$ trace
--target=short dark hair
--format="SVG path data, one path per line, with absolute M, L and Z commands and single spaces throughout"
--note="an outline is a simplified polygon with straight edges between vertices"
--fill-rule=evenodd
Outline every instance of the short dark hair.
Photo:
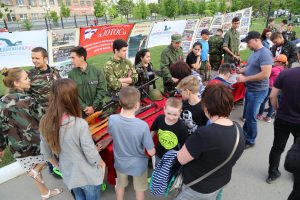
M 239 17 L 235 17 L 232 19 L 232 23 L 237 22 L 238 22 L 240 21 Z
M 280 37 L 283 37 L 282 33 L 278 32 L 273 32 L 275 33 L 272 33 L 270 40 L 271 38 L 271 42 L 272 41 Z
M 170 66 L 170 70 L 171 76 L 177 79 L 181 80 L 186 77 L 190 75 L 191 75 L 192 72 L 190 67 L 189 66 L 186 62 L 180 60 L 180 61 L 175 62 L 175 63 Z
M 293 23 L 289 23 L 288 26 L 294 26 L 294 24 Z
M 285 19 L 286 20 L 282 20 L 281 23 L 286 24 L 287 24 L 287 20 Z
M 275 19 L 274 18 L 270 18 L 269 21 L 269 23 L 275 21 Z
M 218 32 L 222 32 L 223 34 L 223 30 L 219 28 L 215 31 Z
M 200 46 L 201 50 L 202 48 L 202 44 L 200 42 L 196 42 L 193 44 L 193 48 L 197 46 Z
M 205 89 L 202 95 L 201 105 L 204 111 L 206 107 L 206 109 L 209 115 L 211 116 L 228 117 L 230 114 L 232 110 L 233 106 L 233 97 L 231 89 L 229 87 L 222 83 L 218 83 L 214 84 L 208 84 Z
M 113 44 L 113 51 L 115 54 L 115 49 L 118 51 L 124 47 L 127 47 L 128 46 L 127 42 L 121 39 L 118 39 L 114 41 Z
M 219 74 L 224 74 L 231 73 L 232 67 L 231 68 L 231 64 L 227 63 L 224 63 L 222 64 L 221 64 L 218 71 L 219 71 Z
M 140 101 L 140 91 L 136 88 L 131 86 L 127 86 L 127 87 L 121 89 L 119 93 L 119 100 L 120 104 L 124 110 L 129 110 L 133 109 L 136 104 L 136 103 Z
M 87 56 L 87 52 L 85 48 L 81 46 L 77 46 L 73 48 L 69 51 L 72 52 L 76 53 L 79 57 L 83 56 L 85 61 L 86 61 Z
M 32 52 L 36 52 L 34 53 L 40 52 L 42 54 L 43 58 L 48 58 L 48 53 L 46 49 L 42 47 L 36 47 L 32 49 Z

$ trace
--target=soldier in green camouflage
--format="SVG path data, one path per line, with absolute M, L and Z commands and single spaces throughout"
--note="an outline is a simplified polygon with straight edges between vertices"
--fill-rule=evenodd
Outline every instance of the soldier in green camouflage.
M 35 47 L 37 48 L 32 49 L 32 61 L 35 67 L 28 72 L 29 78 L 31 81 L 31 86 L 29 92 L 30 96 L 37 100 L 45 109 L 48 107 L 48 98 L 51 86 L 56 79 L 60 78 L 60 76 L 58 70 L 48 65 L 48 54 L 46 50 L 44 48 L 40 47 Z
M 40 143 L 39 122 L 44 112 L 43 107 L 33 98 L 24 92 L 30 88 L 30 80 L 26 72 L 20 68 L 14 68 L 9 70 L 5 69 L 1 71 L 4 76 L 3 82 L 5 86 L 9 88 L 9 93 L 0 99 L 0 157 L 4 157 L 4 149 L 8 146 L 13 156 L 21 166 L 28 174 L 31 178 L 35 179 L 35 182 L 39 189 L 43 199 L 47 199 L 51 196 L 58 195 L 62 191 L 58 189 L 50 190 L 44 184 L 41 174 L 41 171 L 45 164 L 43 157 L 40 153 Z
M 162 51 L 161 56 L 160 67 L 161 71 L 161 75 L 163 79 L 164 90 L 166 93 L 170 93 L 175 90 L 174 83 L 174 82 L 170 73 L 170 67 L 171 65 L 179 60 L 183 60 L 183 51 L 181 46 L 182 36 L 179 34 L 173 34 L 171 37 L 171 44 Z
M 222 56 L 224 52 L 223 47 L 224 39 L 222 38 L 223 30 L 221 29 L 217 29 L 216 33 L 214 36 L 210 37 L 208 41 L 209 45 L 209 58 L 210 64 L 213 70 L 218 71 L 222 61 Z
M 104 68 L 103 68 L 107 83 L 109 93 L 113 96 L 117 96 L 120 89 L 127 86 L 132 85 L 136 83 L 138 79 L 138 75 L 135 68 L 127 58 L 126 60 L 126 56 L 128 49 L 128 45 L 124 40 L 118 39 L 113 42 L 113 52 L 114 54 L 112 58 L 105 64 Z

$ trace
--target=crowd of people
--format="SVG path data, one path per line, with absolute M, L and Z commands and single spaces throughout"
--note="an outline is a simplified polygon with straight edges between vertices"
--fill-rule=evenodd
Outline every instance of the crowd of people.
M 59 188 L 47 189 L 41 172 L 47 162 L 50 173 L 54 174 L 53 169 L 60 170 L 63 180 L 76 199 L 96 200 L 100 198 L 100 186 L 103 182 L 106 166 L 99 153 L 113 140 L 114 166 L 117 176 L 115 189 L 117 200 L 124 199 L 125 189 L 128 184 L 128 176 L 132 176 L 137 200 L 145 200 L 145 192 L 148 188 L 148 160 L 152 157 L 153 167 L 165 162 L 165 156 L 171 150 L 175 150 L 174 158 L 177 164 L 182 166 L 183 186 L 176 200 L 200 199 L 205 200 L 221 200 L 224 188 L 230 181 L 233 167 L 245 149 L 255 147 L 256 138 L 258 133 L 257 120 L 271 122 L 274 115 L 274 141 L 270 153 L 267 183 L 272 183 L 280 176 L 279 165 L 281 155 L 291 132 L 296 140 L 300 135 L 300 63 L 300 51 L 293 42 L 296 38 L 290 23 L 285 30 L 286 23 L 282 22 L 280 27 L 275 28 L 274 21 L 270 20 L 269 26 L 261 34 L 255 31 L 250 31 L 241 42 L 238 29 L 240 21 L 238 17 L 233 17 L 232 26 L 223 36 L 223 29 L 218 29 L 212 37 L 207 29 L 201 30 L 201 39 L 194 44 L 185 61 L 181 45 L 182 35 L 176 34 L 171 35 L 171 44 L 162 51 L 159 71 L 154 70 L 149 49 L 143 49 L 137 52 L 134 65 L 126 58 L 128 45 L 124 40 L 118 39 L 112 43 L 113 57 L 101 67 L 87 64 L 87 50 L 79 45 L 70 50 L 70 58 L 74 67 L 69 73 L 67 79 L 61 78 L 58 71 L 48 65 L 48 52 L 43 48 L 37 47 L 32 50 L 32 61 L 35 67 L 27 72 L 20 68 L 2 69 L 3 83 L 10 91 L 0 99 L 0 157 L 4 157 L 4 150 L 8 147 L 17 161 L 37 185 L 43 200 L 58 195 L 63 191 Z M 165 99 L 164 114 L 157 116 L 151 126 L 134 116 L 140 107 L 142 95 L 138 87 L 154 79 L 156 74 L 162 77 Z M 91 136 L 88 123 L 83 119 L 103 109 L 108 97 L 120 103 L 114 105 L 113 112 L 109 117 L 107 130 L 109 135 L 107 144 L 96 146 Z M 234 82 L 243 83 L 246 88 L 243 117 L 244 125 L 240 125 L 229 118 L 234 106 L 232 91 Z M 288 200 L 300 199 L 300 178 L 299 169 L 294 172 L 294 188 Z M 241 64 L 240 43 L 244 41 L 252 52 L 245 64 Z M 157 87 L 153 81 L 152 86 L 147 85 L 142 91 L 148 93 Z M 219 166 L 220 168 L 201 181 L 197 180 Z M 265 104 L 269 101 L 268 114 L 264 118 Z M 158 137 L 158 144 L 154 146 L 153 137 Z M 115 114 L 119 107 L 121 112 Z

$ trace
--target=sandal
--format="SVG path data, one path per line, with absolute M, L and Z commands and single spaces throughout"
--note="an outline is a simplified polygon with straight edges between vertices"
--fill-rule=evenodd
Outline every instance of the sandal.
M 62 193 L 64 191 L 61 189 L 56 188 L 52 190 L 49 190 L 47 194 L 45 195 L 41 195 L 42 199 L 42 200 L 46 200 L 50 198 L 58 195 Z
M 31 169 L 28 173 L 28 175 L 37 181 L 43 184 L 44 184 L 44 182 L 41 176 L 41 173 L 36 171 L 33 169 Z

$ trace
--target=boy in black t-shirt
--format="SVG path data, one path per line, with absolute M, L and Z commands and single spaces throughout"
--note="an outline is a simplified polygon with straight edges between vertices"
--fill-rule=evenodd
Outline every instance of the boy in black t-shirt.
M 178 90 L 181 94 L 184 101 L 181 116 L 181 118 L 188 129 L 189 134 L 190 134 L 194 133 L 197 128 L 201 126 L 205 126 L 206 125 L 208 120 L 201 106 L 201 101 L 197 94 L 199 89 L 199 83 L 197 79 L 193 76 L 189 76 L 187 77 L 186 77 L 180 81 L 177 87 Z
M 188 136 L 188 131 L 186 127 L 183 122 L 178 118 L 180 118 L 180 114 L 182 110 L 182 103 L 181 99 L 170 97 L 166 102 L 164 109 L 164 115 L 161 115 L 156 118 L 151 127 L 151 133 L 153 137 L 157 132 L 159 142 L 156 148 L 156 159 L 155 164 L 157 165 L 160 160 L 166 152 L 173 149 L 178 151 L 183 145 Z

